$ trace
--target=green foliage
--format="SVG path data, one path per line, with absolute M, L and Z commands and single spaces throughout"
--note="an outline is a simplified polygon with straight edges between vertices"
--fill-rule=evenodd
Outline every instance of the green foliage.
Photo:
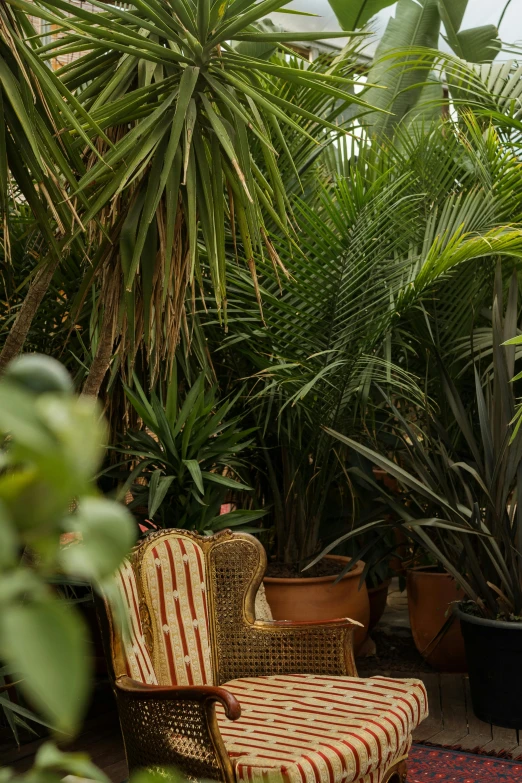
M 479 63 L 492 61 L 500 51 L 501 45 L 498 35 L 498 30 L 493 24 L 470 29 L 460 30 L 469 0 L 438 0 L 439 13 L 445 29 L 447 42 L 458 57 L 468 62 Z
M 9 768 L 0 769 L 0 783 L 10 783 L 15 781 L 22 783 L 60 783 L 65 775 L 71 775 L 103 783 L 109 783 L 109 778 L 96 767 L 89 759 L 87 755 L 80 753 L 64 753 L 60 751 L 51 743 L 45 743 L 37 752 L 34 764 L 30 770 L 22 775 L 16 774 Z
M 424 394 L 417 381 L 427 370 L 419 356 L 434 329 L 447 340 L 470 333 L 474 310 L 461 304 L 472 292 L 477 309 L 487 305 L 494 253 L 521 257 L 522 233 L 509 222 L 520 218 L 522 202 L 518 161 L 492 127 L 485 131 L 472 116 L 459 128 L 450 121 L 399 133 L 396 144 L 384 146 L 360 142 L 355 155 L 328 157 L 328 166 L 343 173 L 324 187 L 316 200 L 295 199 L 295 211 L 300 223 L 302 255 L 281 254 L 292 279 L 282 290 L 276 273 L 266 272 L 262 284 L 264 324 L 257 315 L 257 302 L 250 280 L 238 272 L 229 299 L 230 328 L 222 349 L 228 349 L 223 374 L 243 378 L 253 375 L 252 412 L 258 431 L 259 497 L 270 498 L 280 558 L 296 562 L 315 554 L 330 515 L 339 511 L 330 493 L 341 493 L 343 503 L 351 507 L 351 491 L 345 475 L 342 450 L 332 448 L 320 425 L 355 431 L 362 426 L 377 383 L 422 406 Z
M 89 760 L 88 756 L 82 753 L 65 753 L 60 751 L 53 745 L 49 743 L 44 745 L 38 750 L 33 767 L 27 773 L 19 774 L 8 768 L 0 768 L 0 783 L 61 783 L 67 774 L 83 780 L 96 781 L 100 783 L 109 783 L 109 778 Z M 186 783 L 186 778 L 174 769 L 137 772 L 131 776 L 131 783 Z
M 29 734 L 38 735 L 37 727 L 42 726 L 53 728 L 48 724 L 33 711 L 24 706 L 23 701 L 23 697 L 16 679 L 16 672 L 8 666 L 2 666 L 0 669 L 0 706 L 7 724 L 17 745 L 20 746 L 20 728 Z
M 305 141 L 313 138 L 306 127 L 311 122 L 317 135 L 340 131 L 324 117 L 273 93 L 273 83 L 301 87 L 310 97 L 319 96 L 331 105 L 367 107 L 345 72 L 296 71 L 281 59 L 275 62 L 259 56 L 258 46 L 283 48 L 296 35 L 266 28 L 261 22 L 266 15 L 287 5 L 290 0 L 272 0 L 226 3 L 140 2 L 129 10 L 94 0 L 95 13 L 68 0 L 11 0 L 8 12 L 14 19 L 6 50 L 14 47 L 21 62 L 33 77 L 59 127 L 56 135 L 63 141 L 64 169 L 57 177 L 67 191 L 55 203 L 68 205 L 78 193 L 78 227 L 68 225 L 66 248 L 80 239 L 86 243 L 89 261 L 82 265 L 82 278 L 69 315 L 74 326 L 86 303 L 94 309 L 89 338 L 91 372 L 86 390 L 95 395 L 111 363 L 113 346 L 119 338 L 119 363 L 133 366 L 137 348 L 144 347 L 154 376 L 161 360 L 171 366 L 185 312 L 186 291 L 208 285 L 222 319 L 226 321 L 226 228 L 242 242 L 241 259 L 256 280 L 256 264 L 277 257 L 273 236 L 276 230 L 289 242 L 296 242 L 291 207 L 279 169 L 277 147 L 289 127 Z M 29 14 L 62 31 L 64 35 L 46 44 L 30 27 Z M 80 57 L 55 71 L 48 67 L 49 60 L 75 52 Z M 302 33 L 308 41 L 344 33 Z M 94 281 L 97 286 L 94 305 L 86 298 Z M 72 160 L 74 176 L 68 175 Z
M 123 496 L 130 487 L 134 498 L 129 508 L 145 508 L 144 517 L 162 527 L 186 528 L 209 534 L 227 527 L 239 527 L 244 530 L 253 530 L 252 523 L 266 514 L 265 510 L 239 509 L 220 516 L 220 507 L 232 493 L 236 503 L 252 490 L 240 480 L 245 467 L 239 456 L 250 446 L 252 430 L 241 429 L 241 415 L 230 415 L 238 399 L 228 399 L 219 405 L 215 386 L 206 391 L 203 373 L 184 393 L 174 374 L 169 385 L 165 406 L 153 392 L 150 402 L 139 384 L 135 382 L 136 392 L 126 387 L 129 401 L 142 420 L 145 429 L 128 431 L 122 451 L 126 457 L 124 464 L 133 470 L 122 491 Z
M 429 117 L 442 110 L 442 81 L 429 72 L 436 67 L 438 58 L 436 53 L 442 22 L 446 33 L 445 39 L 457 56 L 463 60 L 478 63 L 493 61 L 501 48 L 497 27 L 491 26 L 460 30 L 468 0 L 399 0 L 394 17 L 390 19 L 377 49 L 374 62 L 368 73 L 368 81 L 376 86 L 368 91 L 367 100 L 374 106 L 389 113 L 372 114 L 366 119 L 373 133 L 383 136 L 392 137 L 395 129 L 405 118 L 412 119 L 417 115 Z
M 4 437 L 0 463 L 0 656 L 21 678 L 21 688 L 40 714 L 62 734 L 71 734 L 77 731 L 88 696 L 89 674 L 86 632 L 80 615 L 49 588 L 49 578 L 58 573 L 89 579 L 99 588 L 110 583 L 112 574 L 133 543 L 134 525 L 127 511 L 111 501 L 97 497 L 92 477 L 100 464 L 105 431 L 98 407 L 93 400 L 74 396 L 62 368 L 51 358 L 34 355 L 18 359 L 0 381 L 0 431 Z M 83 541 L 69 549 L 60 547 L 60 535 L 71 531 L 81 534 Z M 20 562 L 20 552 L 25 550 L 30 556 Z
M 113 574 L 134 543 L 134 523 L 125 507 L 97 496 L 92 476 L 99 465 L 106 433 L 97 404 L 91 399 L 74 397 L 71 382 L 61 365 L 48 357 L 27 354 L 9 366 L 0 382 L 0 433 L 4 438 L 0 461 L 0 657 L 9 664 L 0 671 L 0 677 L 15 674 L 25 695 L 47 720 L 43 720 L 20 705 L 0 695 L 0 706 L 10 714 L 10 723 L 27 727 L 25 719 L 50 725 L 63 740 L 78 731 L 88 693 L 89 679 L 88 632 L 73 604 L 58 597 L 48 585 L 63 578 L 87 578 L 109 598 L 113 597 Z M 4 767 L 0 771 L 0 783 L 61 783 L 65 774 L 102 783 L 109 783 L 109 778 L 82 753 L 64 753 L 49 742 L 40 747 L 30 771 L 20 774 Z M 184 778 L 174 770 L 137 773 L 131 783 L 183 783 Z M 62 548 L 60 535 L 73 532 L 81 538 L 77 543 Z
M 67 184 L 75 181 L 71 165 L 64 156 L 57 139 L 60 126 L 57 112 L 52 109 L 49 102 L 53 97 L 39 89 L 38 71 L 33 68 L 23 68 L 15 42 L 21 43 L 22 30 L 5 5 L 0 11 L 0 213 L 6 234 L 9 230 L 10 214 L 9 204 L 14 190 L 21 193 L 39 224 L 41 233 L 49 244 L 49 253 L 58 254 L 62 246 L 64 233 L 73 231 L 75 219 L 66 195 Z M 67 115 L 68 109 L 65 105 L 62 110 Z
M 377 48 L 373 64 L 368 73 L 369 83 L 377 85 L 368 91 L 373 105 L 388 112 L 387 114 L 370 115 L 366 120 L 375 134 L 392 137 L 395 128 L 412 110 L 420 99 L 423 84 L 426 80 L 428 69 L 424 66 L 413 67 L 415 57 L 410 55 L 409 62 L 407 56 L 399 55 L 392 60 L 391 53 L 422 47 L 433 50 L 437 48 L 440 31 L 440 19 L 437 0 L 400 0 L 396 9 L 395 16 L 391 18 Z
M 25 355 L 19 357 L 11 362 L 2 376 L 11 384 L 23 386 L 27 390 L 36 394 L 49 393 L 73 394 L 73 386 L 69 375 L 63 366 L 57 362 L 50 362 L 46 356 L 30 355 Z
M 362 27 L 374 16 L 383 9 L 393 4 L 395 0 L 352 0 L 350 3 L 345 0 L 329 0 L 330 5 L 335 13 L 341 27 L 344 31 L 351 31 Z
M 401 497 L 395 497 L 366 477 L 367 485 L 395 511 L 393 523 L 369 522 L 365 529 L 376 530 L 386 524 L 400 525 L 407 534 L 455 577 L 469 599 L 476 603 L 486 617 L 520 616 L 522 609 L 522 557 L 518 545 L 522 531 L 522 516 L 519 501 L 522 491 L 522 432 L 514 428 L 515 393 L 511 381 L 515 360 L 515 349 L 510 338 L 517 329 L 518 303 L 518 280 L 515 272 L 512 277 L 504 314 L 501 269 L 497 270 L 492 315 L 493 361 L 480 375 L 478 359 L 474 361 L 475 399 L 467 408 L 446 368 L 440 365 L 442 386 L 451 417 L 447 427 L 427 408 L 418 421 L 409 420 L 388 398 L 390 417 L 387 428 L 396 438 L 393 447 L 393 458 L 330 429 L 329 434 L 395 478 L 403 489 Z M 343 536 L 344 541 L 363 532 L 364 527 Z

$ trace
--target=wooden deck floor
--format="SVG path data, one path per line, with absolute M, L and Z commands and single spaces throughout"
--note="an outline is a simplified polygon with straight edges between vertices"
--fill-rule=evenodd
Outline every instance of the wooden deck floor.
M 83 726 L 82 732 L 70 745 L 64 746 L 64 750 L 88 753 L 96 765 L 103 770 L 113 783 L 122 783 L 127 777 L 127 766 L 115 702 L 108 681 L 99 681 L 94 691 L 92 703 Z M 6 738 L 2 738 L 0 749 L 0 766 L 12 768 L 21 773 L 29 769 L 38 749 L 45 739 L 36 739 L 23 745 L 18 749 L 12 746 L 12 741 L 8 743 Z
M 447 747 L 452 747 L 472 752 L 478 752 L 517 759 L 522 756 L 522 747 L 518 733 L 514 730 L 505 729 L 484 723 L 475 717 L 472 711 L 468 677 L 463 675 L 428 673 L 421 673 L 416 676 L 423 680 L 428 692 L 430 715 L 414 733 L 414 741 Z M 392 673 L 392 676 L 401 676 L 401 673 Z
M 488 753 L 492 755 L 516 758 L 522 757 L 522 747 L 515 731 L 492 727 L 477 720 L 472 714 L 467 677 L 460 675 L 441 675 L 433 673 L 418 673 L 418 677 L 424 681 L 428 692 L 430 708 L 430 716 L 415 733 L 414 738 L 416 742 L 428 742 L 434 745 L 457 747 L 464 750 Z M 68 749 L 89 753 L 93 760 L 114 783 L 122 783 L 127 777 L 127 769 L 117 715 L 111 695 L 108 691 L 107 685 L 103 685 L 86 721 L 82 733 Z M 0 765 L 12 767 L 21 773 L 28 769 L 42 740 L 37 740 L 22 746 L 19 750 L 11 749 L 0 752 Z M 390 676 L 404 677 L 406 673 L 389 671 Z M 360 665 L 361 673 L 367 677 L 369 673 Z

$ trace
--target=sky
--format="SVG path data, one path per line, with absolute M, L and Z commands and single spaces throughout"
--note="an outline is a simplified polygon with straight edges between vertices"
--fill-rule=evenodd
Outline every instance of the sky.
M 284 14 L 272 14 L 273 20 L 287 29 L 314 30 L 338 30 L 339 26 L 327 0 L 294 0 L 288 7 L 294 9 L 312 13 L 319 14 L 321 18 L 310 18 Z M 463 24 L 462 29 L 488 24 L 497 24 L 502 10 L 505 4 L 505 0 L 469 0 L 467 9 Z M 513 43 L 517 42 L 522 43 L 522 0 L 512 0 L 505 15 L 500 30 L 501 39 L 506 42 Z M 372 26 L 375 30 L 377 39 L 383 31 L 390 16 L 394 15 L 394 6 L 390 6 L 379 14 L 373 21 Z M 376 47 L 374 42 L 373 47 L 369 47 L 369 53 Z

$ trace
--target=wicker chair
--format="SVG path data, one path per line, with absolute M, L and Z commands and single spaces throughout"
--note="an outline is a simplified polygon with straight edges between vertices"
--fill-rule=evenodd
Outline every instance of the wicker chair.
M 100 618 L 113 678 L 129 769 L 175 766 L 192 778 L 251 783 L 276 780 L 286 783 L 399 783 L 406 780 L 406 759 L 411 743 L 411 732 L 427 714 L 427 696 L 421 681 L 380 678 L 358 679 L 352 653 L 353 621 L 346 619 L 316 622 L 255 621 L 254 600 L 266 567 L 265 550 L 253 536 L 223 531 L 209 538 L 176 529 L 150 534 L 133 552 L 132 558 L 121 567 L 117 581 L 130 622 L 121 634 L 106 600 Z

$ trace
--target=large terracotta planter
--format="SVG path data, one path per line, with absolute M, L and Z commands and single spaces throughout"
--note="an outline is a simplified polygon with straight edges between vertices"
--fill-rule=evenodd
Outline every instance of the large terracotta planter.
M 438 636 L 453 609 L 449 604 L 464 599 L 464 594 L 450 574 L 437 572 L 436 567 L 410 569 L 407 573 L 407 591 L 410 622 L 413 638 L 418 651 L 432 667 L 441 672 L 467 672 L 464 642 L 459 618 L 456 616 L 443 635 Z
M 386 606 L 388 591 L 391 582 L 391 578 L 374 587 L 368 589 L 370 608 L 370 617 L 369 621 L 368 632 L 371 632 L 373 628 L 377 625 L 383 614 Z
M 356 653 L 366 638 L 370 615 L 370 607 L 367 589 L 365 583 L 359 588 L 360 579 L 364 566 L 361 561 L 335 585 L 336 576 L 330 576 L 306 578 L 286 578 L 264 577 L 266 595 L 274 620 L 295 620 L 318 621 L 348 617 L 361 623 L 364 627 L 355 629 L 354 640 L 355 651 Z M 348 557 L 329 555 L 327 559 L 339 561 L 341 567 L 350 561 Z

